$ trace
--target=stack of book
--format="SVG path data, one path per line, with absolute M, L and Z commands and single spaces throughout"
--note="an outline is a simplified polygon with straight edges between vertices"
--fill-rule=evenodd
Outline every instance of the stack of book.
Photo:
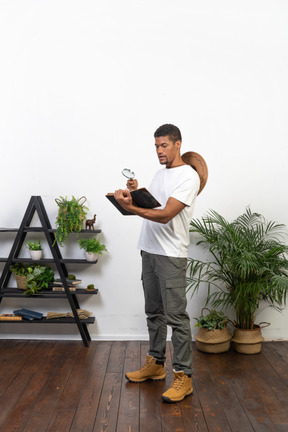
M 43 315 L 42 313 L 36 311 L 25 309 L 17 309 L 19 310 L 14 310 L 13 313 L 5 314 L 0 315 L 0 320 L 3 321 L 17 321 L 28 320 L 30 321 L 35 319 L 40 320 L 42 319 Z
M 26 320 L 35 320 L 33 319 L 41 320 L 43 316 L 43 314 L 39 312 L 31 310 L 25 309 L 21 309 L 17 310 L 14 310 L 13 313 L 17 316 L 21 317 Z
M 83 280 L 77 279 L 71 280 L 67 278 L 66 277 L 66 281 L 68 285 L 70 291 L 76 291 L 77 287 L 82 281 Z M 56 279 L 53 285 L 52 291 L 65 291 L 65 289 L 64 287 L 61 279 Z

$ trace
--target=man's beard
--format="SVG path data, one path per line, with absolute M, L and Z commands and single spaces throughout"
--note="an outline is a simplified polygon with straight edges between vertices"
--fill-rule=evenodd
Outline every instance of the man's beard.
M 168 161 L 168 159 L 169 158 L 165 157 L 161 159 L 159 157 L 159 163 L 162 165 L 167 165 Z

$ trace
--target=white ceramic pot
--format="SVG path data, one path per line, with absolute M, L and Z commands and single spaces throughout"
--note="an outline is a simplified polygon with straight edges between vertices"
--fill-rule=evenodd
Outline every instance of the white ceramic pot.
M 34 260 L 40 260 L 42 257 L 42 250 L 29 250 L 31 259 Z
M 89 252 L 85 252 L 87 262 L 88 261 L 93 262 L 97 261 L 98 254 L 96 253 Z

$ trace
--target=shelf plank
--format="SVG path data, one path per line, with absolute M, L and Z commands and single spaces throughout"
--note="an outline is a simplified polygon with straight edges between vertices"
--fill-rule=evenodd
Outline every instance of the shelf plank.
M 42 319 L 38 320 L 37 319 L 33 320 L 25 320 L 23 319 L 19 321 L 15 320 L 16 321 L 10 320 L 0 320 L 0 323 L 19 324 L 57 324 L 61 323 L 62 324 L 76 324 L 76 323 L 74 318 L 66 317 L 60 318 L 46 319 L 44 316 Z M 90 317 L 86 319 L 82 319 L 79 321 L 83 324 L 93 324 L 95 321 L 95 317 Z
M 67 299 L 67 296 L 65 291 L 61 291 L 43 290 L 36 294 L 34 294 L 30 296 L 26 296 L 25 294 L 25 290 L 20 290 L 16 288 L 2 288 L 0 291 L 0 297 L 8 297 L 13 298 L 13 297 L 17 298 L 21 297 L 28 298 L 63 298 Z M 78 289 L 75 291 L 69 291 L 72 295 L 76 294 L 77 295 L 94 295 L 98 293 L 98 288 L 94 291 L 90 292 L 86 291 L 83 287 L 83 289 Z
M 55 260 L 52 258 L 45 258 L 38 260 L 33 260 L 30 258 L 22 257 L 18 258 L 13 258 L 12 262 L 18 262 L 37 263 L 55 263 Z M 78 264 L 95 264 L 99 261 L 98 260 L 94 261 L 88 261 L 85 259 L 84 259 L 62 258 L 57 260 L 61 263 L 67 264 L 71 263 Z
M 102 230 L 101 229 L 97 229 L 91 230 L 84 229 L 79 232 L 73 232 L 70 234 L 77 234 L 84 233 L 97 234 L 102 232 Z M 33 227 L 25 226 L 24 229 L 25 232 L 44 232 L 44 231 L 43 227 Z M 19 230 L 19 228 L 0 228 L 0 232 L 16 232 L 16 234 Z M 51 233 L 55 233 L 56 231 L 56 229 L 48 229 L 47 231 Z
M 101 229 L 97 229 L 91 230 L 83 229 L 79 232 L 71 232 L 70 235 L 76 235 L 84 233 L 95 234 L 101 233 L 102 231 Z M 33 227 L 25 226 L 24 229 L 25 232 L 42 232 L 45 230 L 41 227 Z M 47 231 L 50 233 L 55 233 L 56 231 L 56 229 L 48 229 Z
M 13 260 L 12 261 L 16 263 L 17 262 L 38 263 L 47 263 L 45 264 L 51 263 L 55 263 L 55 260 L 52 258 L 43 258 L 39 260 L 31 260 L 31 258 L 22 257 L 24 258 L 19 257 L 21 258 L 13 258 Z M 88 265 L 92 264 L 96 264 L 99 260 L 93 261 L 88 261 L 84 259 L 63 258 L 58 260 L 61 263 L 67 264 L 71 263 L 78 264 L 88 264 Z M 3 263 L 7 262 L 7 258 L 0 257 L 0 262 L 4 262 Z

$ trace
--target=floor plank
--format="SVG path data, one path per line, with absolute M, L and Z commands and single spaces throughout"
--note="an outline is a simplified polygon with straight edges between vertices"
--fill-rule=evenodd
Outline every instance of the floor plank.
M 122 373 L 113 373 L 109 372 L 111 373 L 106 373 L 101 397 L 93 431 L 94 432 L 115 432 L 116 430 L 118 414 L 118 410 L 121 391 Z
M 161 405 L 161 396 L 164 391 L 165 381 L 148 381 L 138 384 L 140 389 L 140 411 L 139 415 L 140 419 L 140 431 L 153 432 L 157 431 L 162 432 L 162 424 L 160 411 Z M 146 342 L 142 342 L 141 345 L 140 362 L 142 366 L 145 361 L 147 353 L 149 349 L 149 344 Z
M 140 389 L 140 384 L 132 383 L 125 379 L 123 379 L 122 383 L 121 394 L 118 419 L 117 426 L 117 431 L 120 432 L 128 431 L 129 432 L 138 432 L 140 427 L 139 422 Z M 128 342 L 126 349 L 126 356 L 124 366 L 124 372 L 136 370 L 141 366 L 140 361 L 140 342 Z
M 97 344 L 97 349 L 84 386 L 70 430 L 70 432 L 89 432 L 93 429 L 101 395 L 107 367 L 107 359 L 110 357 L 112 342 L 101 342 Z
M 47 383 L 45 388 L 31 411 L 31 416 L 24 429 L 24 432 L 31 432 L 46 431 L 54 413 L 59 403 L 61 396 L 66 390 L 66 386 L 78 356 L 81 346 L 78 342 L 70 342 L 57 342 L 55 345 L 59 358 L 56 358 L 56 352 L 53 361 L 53 370 Z
M 27 380 L 28 382 L 26 387 L 22 392 L 13 411 L 11 411 L 6 417 L 1 430 L 8 432 L 18 429 L 24 428 L 31 415 L 31 406 L 35 406 L 41 394 L 46 386 L 50 376 L 54 370 L 54 362 L 61 362 L 61 351 L 52 343 L 48 345 L 46 343 L 43 350 L 43 345 L 38 347 L 39 353 L 41 352 L 41 360 L 35 364 L 36 368 L 31 368 L 30 374 L 26 368 L 27 376 Z M 23 375 L 24 370 L 21 374 Z
M 50 422 L 46 431 L 53 432 L 65 432 L 69 431 L 71 425 L 78 406 L 80 396 L 81 396 L 86 379 L 94 357 L 97 345 L 92 343 L 89 349 L 80 349 L 78 354 L 75 358 L 75 362 L 73 368 L 58 402 Z
M 22 352 L 21 358 L 16 362 L 17 364 L 15 374 L 12 378 L 11 372 L 9 375 L 9 384 L 5 391 L 2 395 L 0 399 L 1 410 L 0 411 L 0 423 L 2 432 L 6 432 L 5 427 L 3 429 L 3 424 L 5 424 L 6 418 L 14 414 L 17 416 L 22 414 L 17 412 L 18 401 L 25 391 L 35 373 L 36 373 L 39 366 L 47 354 L 39 342 L 33 342 L 35 341 L 26 343 L 27 351 Z M 14 370 L 14 365 L 10 362 L 10 368 Z M 50 342 L 48 348 L 49 349 L 52 347 Z
M 230 427 L 216 390 L 214 383 L 209 375 L 209 371 L 205 363 L 205 355 L 196 350 L 194 345 L 193 357 L 194 359 L 194 369 L 193 380 L 207 426 L 209 431 L 211 430 L 227 432 L 231 431 Z
M 144 363 L 150 345 L 145 341 L 93 341 L 87 349 L 80 341 L 34 341 L 0 340 L 0 432 L 187 432 L 288 432 L 288 342 L 264 342 L 261 353 L 254 355 L 245 355 L 237 353 L 232 348 L 226 354 L 208 354 L 199 352 L 193 342 L 193 394 L 180 403 L 168 404 L 162 402 L 161 395 L 170 385 L 173 379 L 172 357 L 173 351 L 171 341 L 167 343 L 166 379 L 158 382 L 131 383 L 125 379 L 125 372 L 135 370 Z
M 253 428 L 244 409 L 231 382 L 231 369 L 230 365 L 233 364 L 234 353 L 230 351 L 229 353 L 224 353 L 212 355 L 208 354 L 203 355 L 205 364 L 217 395 L 221 404 L 231 430 L 236 431 L 240 426 L 243 431 L 248 432 L 253 432 Z

